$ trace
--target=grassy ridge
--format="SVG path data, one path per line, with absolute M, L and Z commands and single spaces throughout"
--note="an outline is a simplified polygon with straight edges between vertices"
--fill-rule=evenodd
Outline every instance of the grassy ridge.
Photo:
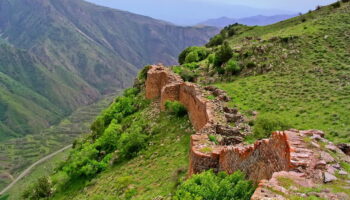
M 192 76 L 195 81 L 204 84 L 213 84 L 227 91 L 232 98 L 230 105 L 238 107 L 248 115 L 253 111 L 257 111 L 261 114 L 279 115 L 289 121 L 292 127 L 302 129 L 320 129 L 325 131 L 327 138 L 337 142 L 349 142 L 350 124 L 350 116 L 348 111 L 350 107 L 350 37 L 350 3 L 341 3 L 339 8 L 336 4 L 320 8 L 315 11 L 281 22 L 272 25 L 260 27 L 256 26 L 252 27 L 237 25 L 226 27 L 219 35 L 215 36 L 207 46 L 206 50 L 208 55 L 206 59 L 197 59 L 196 62 L 188 63 L 173 69 L 184 72 Z M 192 70 L 189 66 L 196 66 Z
M 174 192 L 178 183 L 186 174 L 188 165 L 189 137 L 193 132 L 188 118 L 179 118 L 163 113 L 159 116 L 156 116 L 152 126 L 154 130 L 158 130 L 158 132 L 149 142 L 150 146 L 140 152 L 136 158 L 121 164 L 114 166 L 90 181 L 79 183 L 74 186 L 70 185 L 65 191 L 58 194 L 51 199 L 114 199 L 119 198 L 124 199 L 126 190 L 131 188 L 133 199 L 153 199 L 157 197 L 162 197 L 169 199 L 170 195 Z M 151 112 L 149 110 L 144 112 Z
M 254 28 L 246 32 L 240 37 L 229 39 L 230 44 L 235 48 L 241 42 L 243 37 L 259 37 L 266 41 L 261 42 L 249 41 L 242 51 L 252 51 L 260 45 L 271 45 L 270 49 L 260 54 L 256 53 L 239 62 L 256 62 L 256 69 L 246 71 L 247 75 L 253 73 L 257 70 L 269 71 L 263 75 L 259 75 L 247 77 L 240 77 L 231 83 L 221 83 L 216 85 L 228 91 L 234 101 L 230 102 L 245 111 L 256 110 L 262 113 L 271 113 L 280 115 L 289 120 L 294 127 L 300 129 L 318 129 L 326 131 L 328 139 L 338 142 L 350 142 L 349 136 L 350 130 L 350 84 L 350 62 L 349 58 L 350 38 L 346 35 L 350 33 L 349 15 L 350 4 L 342 4 L 342 8 L 324 7 L 317 11 L 289 20 L 271 26 Z M 271 42 L 271 38 L 296 38 L 291 41 Z M 263 68 L 267 66 L 273 66 L 269 69 Z

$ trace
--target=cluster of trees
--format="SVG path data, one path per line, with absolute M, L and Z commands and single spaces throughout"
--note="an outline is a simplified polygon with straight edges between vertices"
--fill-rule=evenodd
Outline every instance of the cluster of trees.
M 37 183 L 24 192 L 22 195 L 28 199 L 37 199 L 50 197 L 53 192 L 53 188 L 58 188 L 63 187 L 68 181 L 84 178 L 88 179 L 93 177 L 97 174 L 106 169 L 109 165 L 127 160 L 133 158 L 143 149 L 147 146 L 147 142 L 151 134 L 147 132 L 148 124 L 145 119 L 141 116 L 142 111 L 146 108 L 149 103 L 139 92 L 138 88 L 132 88 L 125 91 L 123 95 L 117 98 L 96 120 L 91 127 L 92 133 L 86 137 L 74 142 L 73 149 L 70 153 L 68 159 L 58 167 L 57 172 L 52 177 L 39 179 Z M 136 117 L 138 120 L 134 120 Z
M 179 62 L 182 66 L 173 67 L 174 72 L 179 74 L 185 81 L 189 81 L 191 82 L 195 81 L 198 76 L 198 70 L 197 70 L 200 66 L 199 62 L 207 59 L 209 65 L 213 66 L 213 67 L 219 74 L 223 74 L 232 75 L 237 74 L 241 71 L 241 67 L 233 56 L 233 51 L 228 42 L 224 41 L 220 42 L 221 46 L 214 49 L 210 49 L 203 47 L 190 47 L 186 49 L 180 54 L 179 58 Z M 217 38 L 223 38 L 221 34 L 219 34 L 212 39 L 209 43 L 213 43 L 215 40 L 221 40 Z M 211 53 L 214 51 L 216 53 Z
M 194 176 L 183 183 L 179 186 L 174 196 L 174 200 L 219 200 L 230 200 L 234 199 L 245 200 L 249 200 L 254 192 L 255 188 L 251 182 L 246 180 L 245 176 L 242 172 L 238 171 L 231 175 L 226 174 L 225 172 L 221 172 L 216 174 L 211 170 Z
M 230 75 L 237 74 L 241 71 L 241 68 L 233 56 L 233 51 L 228 42 L 224 42 L 224 44 L 222 45 L 211 59 L 209 59 L 209 63 L 213 64 L 214 68 L 216 69 L 219 74 L 225 74 L 225 73 Z
M 97 119 L 91 126 L 92 133 L 89 138 L 79 141 L 74 144 L 74 149 L 66 163 L 62 166 L 62 170 L 72 177 L 81 177 L 79 176 L 89 177 L 93 176 L 102 171 L 108 166 L 112 158 L 117 158 L 117 162 L 132 158 L 142 149 L 146 146 L 146 142 L 149 136 L 146 130 L 147 123 L 141 120 L 140 120 L 135 123 L 131 120 L 139 115 L 141 110 L 147 106 L 148 102 L 138 95 L 139 91 L 135 88 L 132 88 L 125 91 L 123 96 L 117 98 L 115 102 L 106 110 Z

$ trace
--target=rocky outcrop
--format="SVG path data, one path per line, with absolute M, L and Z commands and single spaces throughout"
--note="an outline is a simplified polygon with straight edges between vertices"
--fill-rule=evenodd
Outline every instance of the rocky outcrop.
M 335 172 L 343 173 L 346 172 L 333 166 L 337 162 L 330 154 L 323 150 L 318 142 L 327 143 L 323 132 L 315 130 L 304 131 L 292 130 L 280 132 L 274 132 L 270 138 L 258 141 L 252 145 L 243 145 L 243 137 L 250 132 L 250 127 L 244 124 L 245 120 L 244 116 L 239 113 L 237 109 L 225 107 L 222 103 L 229 100 L 225 92 L 212 86 L 203 88 L 195 84 L 184 82 L 179 76 L 162 66 L 152 66 L 148 72 L 146 84 L 146 98 L 151 99 L 160 98 L 161 102 L 161 107 L 164 111 L 164 105 L 166 101 L 179 101 L 187 108 L 190 119 L 197 133 L 191 136 L 190 162 L 189 173 L 190 176 L 207 170 L 212 169 L 216 172 L 221 171 L 232 173 L 238 170 L 245 172 L 248 178 L 259 185 L 252 199 L 284 199 L 284 196 L 278 195 L 272 191 L 286 192 L 278 182 L 278 177 L 291 178 L 301 185 L 306 187 L 320 183 L 336 181 Z M 344 161 L 349 162 L 348 157 L 337 147 L 330 142 L 324 147 L 330 151 L 343 155 Z M 217 97 L 217 100 L 209 100 L 203 96 L 209 93 Z M 228 122 L 233 122 L 239 125 L 235 127 L 228 125 Z M 313 142 L 305 142 L 310 139 Z

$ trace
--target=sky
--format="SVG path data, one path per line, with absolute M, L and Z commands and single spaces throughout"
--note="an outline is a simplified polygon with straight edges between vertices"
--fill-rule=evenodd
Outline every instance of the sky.
M 180 25 L 194 25 L 207 20 L 210 19 L 222 17 L 241 18 L 259 15 L 295 14 L 300 12 L 304 13 L 311 9 L 315 9 L 316 5 L 326 5 L 336 1 L 334 0 L 86 0 L 96 4 L 140 14 L 167 21 Z

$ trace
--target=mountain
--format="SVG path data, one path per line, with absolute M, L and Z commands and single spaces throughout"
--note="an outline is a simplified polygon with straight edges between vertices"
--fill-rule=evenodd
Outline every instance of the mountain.
M 267 4 L 259 3 L 248 6 L 249 2 L 245 3 L 247 5 L 237 5 L 238 2 L 220 1 L 188 1 L 184 0 L 176 1 L 149 0 L 145 1 L 134 0 L 124 1 L 89 0 L 87 1 L 106 6 L 126 10 L 148 16 L 158 19 L 162 19 L 179 25 L 190 25 L 197 24 L 207 19 L 218 18 L 222 16 L 226 16 L 230 18 L 243 18 L 258 15 L 295 14 L 295 12 L 300 11 L 300 7 L 294 12 L 295 8 L 291 8 L 290 10 L 286 10 L 273 8 L 267 8 Z M 309 5 L 303 7 L 309 8 L 314 7 L 313 2 Z M 278 7 L 285 7 L 282 3 Z M 180 10 L 182 14 L 178 14 Z M 321 3 L 327 3 L 326 1 Z
M 214 19 L 210 19 L 206 21 L 199 23 L 199 25 L 213 26 L 217 27 L 222 28 L 231 24 L 233 24 L 237 23 L 246 25 L 251 26 L 256 26 L 254 25 L 263 26 L 273 24 L 291 18 L 295 17 L 297 15 L 278 15 L 268 16 L 259 15 L 255 16 L 235 19 L 233 18 L 223 17 Z
M 236 24 L 226 27 L 205 46 L 187 48 L 179 56 L 179 65 L 167 68 L 162 66 L 148 66 L 141 70 L 133 88 L 128 89 L 97 117 L 91 128 L 91 134 L 76 141 L 67 159 L 48 177 L 41 177 L 25 190 L 24 197 L 29 198 L 39 194 L 50 199 L 247 199 L 255 192 L 255 199 L 349 199 L 349 178 L 350 168 L 349 151 L 350 145 L 341 143 L 350 143 L 349 134 L 350 120 L 348 111 L 350 107 L 349 97 L 350 63 L 349 56 L 350 2 L 345 1 L 319 8 L 315 11 L 268 26 L 248 26 Z M 223 173 L 213 174 L 219 170 L 234 174 L 230 175 Z M 245 181 L 246 177 L 250 179 L 255 185 Z M 208 169 L 213 170 L 194 175 Z M 241 173 L 237 169 L 245 172 L 247 176 Z M 181 78 L 190 82 L 183 82 Z
M 104 94 L 110 93 L 129 86 L 140 67 L 148 63 L 160 62 L 168 64 L 175 64 L 177 54 L 187 46 L 204 44 L 209 37 L 217 33 L 217 29 L 210 27 L 180 27 L 161 21 L 123 11 L 98 6 L 79 0 L 1 0 L 0 5 L 0 35 L 1 39 L 0 72 L 1 81 L 0 108 L 0 138 L 15 136 L 37 132 L 44 128 L 56 123 L 80 106 L 95 102 Z

